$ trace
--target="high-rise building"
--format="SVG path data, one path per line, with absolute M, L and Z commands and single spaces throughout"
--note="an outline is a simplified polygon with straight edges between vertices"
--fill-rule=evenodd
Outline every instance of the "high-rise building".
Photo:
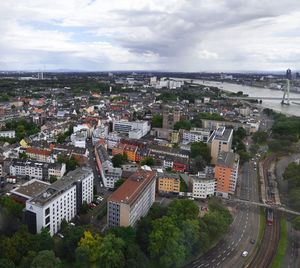
M 286 74 L 286 78 L 290 80 L 292 79 L 292 73 L 290 69 L 287 69 Z
M 211 162 L 212 164 L 216 164 L 219 155 L 222 151 L 226 152 L 230 152 L 231 150 L 233 135 L 233 129 L 229 129 L 224 127 L 221 127 L 214 131 L 207 142 L 211 152 Z
M 78 168 L 75 170 L 70 172 L 59 180 L 50 185 L 38 194 L 30 199 L 26 201 L 26 208 L 25 217 L 29 230 L 33 233 L 39 233 L 42 228 L 47 228 L 52 236 L 53 235 L 60 230 L 62 220 L 70 221 L 76 216 L 84 201 L 90 203 L 93 199 L 93 185 L 94 177 L 92 169 L 86 168 Z
M 234 194 L 236 187 L 237 180 L 238 176 L 239 160 L 239 155 L 232 152 L 221 152 L 218 157 L 215 167 L 216 192 L 216 196 L 221 196 L 227 198 L 229 194 Z
M 39 80 L 43 80 L 44 76 L 43 77 L 43 72 L 38 72 L 38 78 Z
M 140 218 L 146 215 L 151 207 L 155 200 L 156 178 L 156 172 L 139 169 L 124 182 L 108 199 L 107 205 L 108 211 L 107 215 L 107 219 L 109 227 L 120 226 L 134 226 Z

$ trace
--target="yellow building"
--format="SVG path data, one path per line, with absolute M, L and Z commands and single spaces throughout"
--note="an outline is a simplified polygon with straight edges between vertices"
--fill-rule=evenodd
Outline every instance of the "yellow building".
M 177 131 L 173 131 L 171 134 L 171 143 L 179 143 L 179 137 L 180 139 L 179 132 Z
M 159 192 L 172 193 L 179 193 L 180 191 L 180 178 L 178 174 L 160 173 L 158 173 L 158 177 L 157 182 L 158 186 L 157 188 Z
M 26 148 L 30 147 L 29 146 L 25 139 L 22 139 L 20 142 L 21 147 Z

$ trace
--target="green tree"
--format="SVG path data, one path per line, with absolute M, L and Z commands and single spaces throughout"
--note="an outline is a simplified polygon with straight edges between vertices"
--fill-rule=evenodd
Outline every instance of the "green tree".
M 113 234 L 107 234 L 103 239 L 101 244 L 100 247 L 100 262 L 99 260 L 100 267 L 109 268 L 120 268 L 124 266 L 125 260 L 125 259 L 123 251 L 125 245 L 124 241 L 120 238 L 117 237 Z
M 170 216 L 175 219 L 175 220 L 180 222 L 185 220 L 189 220 L 197 219 L 199 213 L 199 209 L 197 205 L 191 200 L 187 199 L 176 199 L 172 201 L 168 207 L 167 215 Z
M 4 209 L 4 213 L 6 213 L 10 216 L 17 218 L 21 218 L 22 216 L 22 211 L 24 207 L 19 203 L 18 203 L 11 198 L 12 197 L 6 196 L 2 196 L 0 199 L 0 206 Z
M 80 209 L 80 214 L 87 214 L 88 210 L 89 210 L 89 206 L 87 202 L 85 201 L 84 201 L 81 206 Z
M 62 234 L 64 235 L 64 238 L 60 240 L 61 244 L 60 248 L 59 246 L 59 251 L 55 253 L 60 257 L 62 257 L 69 261 L 73 261 L 76 257 L 75 255 L 75 251 L 77 247 L 80 240 L 84 233 L 84 229 L 81 227 L 77 226 L 75 227 L 69 226 L 62 230 Z
M 202 155 L 199 155 L 194 158 L 190 159 L 190 166 L 189 166 L 191 174 L 192 173 L 198 173 L 199 171 L 203 171 L 207 165 L 207 162 L 203 159 Z
M 146 257 L 139 247 L 136 243 L 136 234 L 135 230 L 131 227 L 115 227 L 109 231 L 117 237 L 122 239 L 125 243 L 124 251 L 125 261 L 125 266 L 123 267 L 130 268 L 140 268 L 147 267 L 148 262 Z
M 191 122 L 187 120 L 181 120 L 177 122 L 174 125 L 174 129 L 176 130 L 183 129 L 190 130 L 192 125 L 191 126 Z
M 187 254 L 187 255 L 191 255 L 193 251 L 194 246 L 197 244 L 200 238 L 200 230 L 199 221 L 196 219 L 186 219 L 188 220 L 184 220 L 180 225 L 180 228 L 183 234 L 183 241 Z
M 53 250 L 54 245 L 54 241 L 50 234 L 48 229 L 43 227 L 40 233 L 36 235 L 37 245 L 38 243 L 38 250 L 36 251 L 49 250 Z
M 19 158 L 22 159 L 27 159 L 28 157 L 28 155 L 24 152 L 20 153 L 19 154 Z
M 58 268 L 61 266 L 61 262 L 59 258 L 55 257 L 55 255 L 53 251 L 47 250 L 43 250 L 42 252 L 41 250 L 33 260 L 31 264 L 30 268 Z
M 294 218 L 292 222 L 294 228 L 299 231 L 300 229 L 300 216 L 298 216 Z
M 252 139 L 255 143 L 260 144 L 264 143 L 266 142 L 268 137 L 268 133 L 266 132 L 259 131 L 255 132 L 252 136 Z
M 194 158 L 200 155 L 201 155 L 203 159 L 207 162 L 210 162 L 211 158 L 209 149 L 207 145 L 205 143 L 201 142 L 195 142 L 191 144 L 191 157 Z
M 16 267 L 14 263 L 10 260 L 9 259 L 1 258 L 0 261 L 0 268 L 14 268 Z
M 152 127 L 155 128 L 162 128 L 163 122 L 163 116 L 158 114 L 157 114 L 153 116 L 152 121 Z
M 214 113 L 207 113 L 203 112 L 199 114 L 199 118 L 203 119 L 212 120 L 221 121 L 225 121 L 225 120 L 221 115 Z
M 51 184 L 52 183 L 53 183 L 57 181 L 57 177 L 53 175 L 51 175 L 49 180 Z
M 22 257 L 22 259 L 20 265 L 19 264 L 18 268 L 26 268 L 30 267 L 31 264 L 33 259 L 36 257 L 37 253 L 36 251 L 29 251 L 27 255 Z
M 117 180 L 114 185 L 114 188 L 115 190 L 119 188 L 125 181 L 125 179 L 120 178 L 122 179 Z
M 141 160 L 140 164 L 143 166 L 144 165 L 152 166 L 155 165 L 155 161 L 153 157 L 145 157 L 145 158 Z
M 102 240 L 102 238 L 97 234 L 93 235 L 91 232 L 87 231 L 85 231 L 84 234 L 84 236 L 80 239 L 77 250 L 81 248 L 84 248 L 84 252 L 86 252 L 88 259 L 89 263 L 95 265 L 98 260 L 99 262 L 100 252 L 100 247 Z
M 153 222 L 153 230 L 150 234 L 149 241 L 149 249 L 151 260 L 156 263 L 161 267 L 176 267 L 180 265 L 184 262 L 186 255 L 185 249 L 183 241 L 183 235 L 179 228 L 177 228 L 173 221 L 170 217 L 165 216 L 159 219 L 158 219 Z
M 125 161 L 124 158 L 125 157 L 121 154 L 117 154 L 113 156 L 112 161 L 114 167 L 121 167 L 121 165 L 123 165 Z

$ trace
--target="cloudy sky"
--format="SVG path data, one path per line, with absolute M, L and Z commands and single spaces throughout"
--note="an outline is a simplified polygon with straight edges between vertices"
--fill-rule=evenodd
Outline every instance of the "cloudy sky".
M 182 71 L 228 71 L 271 70 L 300 69 L 300 0 L 133 0 L 0 0 L 0 70 L 44 70 L 62 69 L 103 71 L 104 70 L 159 70 Z

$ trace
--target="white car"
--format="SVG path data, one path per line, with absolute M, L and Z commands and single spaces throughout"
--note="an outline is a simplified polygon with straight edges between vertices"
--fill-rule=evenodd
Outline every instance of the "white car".
M 100 196 L 96 199 L 101 202 L 103 201 L 103 197 Z
M 248 251 L 243 251 L 242 256 L 243 257 L 247 257 L 248 253 Z

